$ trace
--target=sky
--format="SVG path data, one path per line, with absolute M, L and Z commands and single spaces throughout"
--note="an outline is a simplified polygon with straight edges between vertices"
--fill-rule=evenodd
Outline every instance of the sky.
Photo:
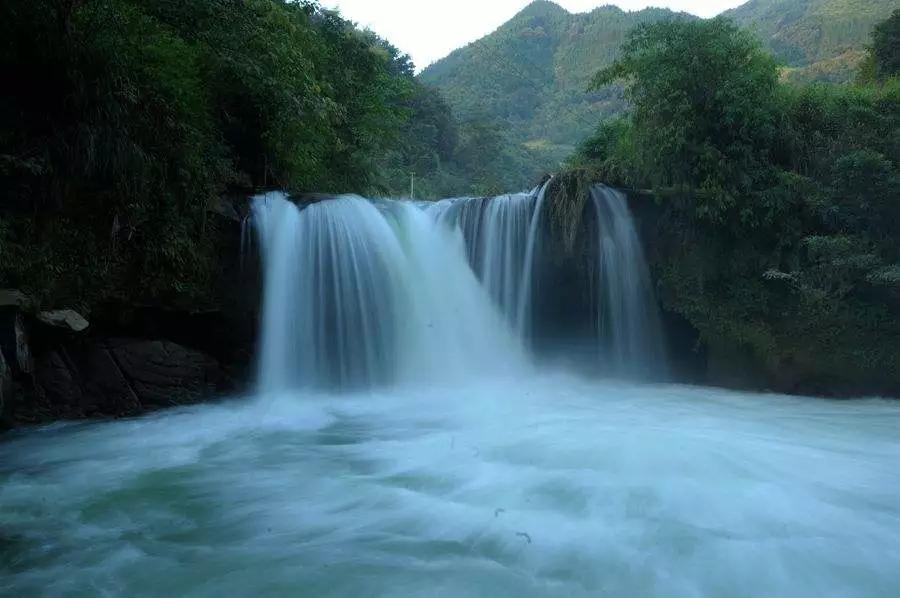
M 445 56 L 455 49 L 484 36 L 497 28 L 530 3 L 530 0 L 319 0 L 324 7 L 339 9 L 344 17 L 372 30 L 412 57 L 419 70 Z M 725 10 L 743 4 L 745 0 L 582 0 L 555 0 L 559 4 L 572 12 L 585 12 L 602 5 L 615 4 L 625 10 L 637 10 L 650 6 L 659 6 L 687 12 L 704 17 L 711 17 Z

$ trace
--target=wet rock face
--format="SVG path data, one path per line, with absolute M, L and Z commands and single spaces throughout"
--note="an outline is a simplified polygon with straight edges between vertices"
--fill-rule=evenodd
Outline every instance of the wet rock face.
M 18 425 L 40 423 L 61 419 L 132 416 L 163 407 L 194 403 L 211 398 L 219 391 L 226 389 L 228 378 L 220 362 L 199 348 L 191 348 L 174 342 L 142 337 L 151 335 L 149 329 L 132 336 L 117 336 L 109 329 L 96 331 L 82 315 L 72 310 L 38 311 L 28 297 L 16 290 L 0 290 L 0 430 Z M 222 323 L 201 321 L 184 338 L 198 338 L 210 335 Z M 181 322 L 171 328 L 189 329 Z
M 36 391 L 33 396 L 31 404 L 23 405 L 18 418 L 25 421 L 40 421 L 51 414 L 57 418 L 77 417 L 79 413 L 85 413 L 84 405 L 84 395 L 77 368 L 72 362 L 65 349 L 61 348 L 46 353 L 37 359 L 35 381 Z
M 38 393 L 54 418 L 105 417 L 131 416 L 160 408 L 194 403 L 211 398 L 222 388 L 226 378 L 218 362 L 204 353 L 166 341 L 138 339 L 91 339 L 54 349 L 41 356 L 37 364 L 35 380 Z
M 204 353 L 165 341 L 143 341 L 113 340 L 108 343 L 108 349 L 119 370 L 128 381 L 132 391 L 143 407 L 162 407 L 197 402 L 215 392 L 222 382 L 223 375 L 219 363 Z

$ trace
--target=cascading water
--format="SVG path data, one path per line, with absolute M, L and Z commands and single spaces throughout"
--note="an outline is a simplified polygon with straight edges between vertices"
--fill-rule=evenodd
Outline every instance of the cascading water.
M 340 384 L 373 384 L 384 381 L 388 374 L 394 330 L 396 299 L 391 266 L 402 254 L 392 229 L 374 206 L 366 202 L 343 198 L 311 206 L 302 212 L 279 194 L 270 194 L 254 204 L 254 217 L 261 238 L 266 266 L 261 353 L 261 380 L 273 390 L 309 382 L 318 383 L 329 380 Z
M 255 198 L 252 216 L 261 241 L 265 272 L 260 378 L 265 390 L 281 390 L 298 386 L 339 387 L 371 386 L 393 382 L 472 376 L 481 372 L 502 372 L 516 366 L 522 355 L 519 343 L 495 310 L 468 265 L 460 233 L 440 225 L 414 204 L 394 201 L 373 202 L 357 197 L 341 197 L 299 208 L 278 192 Z
M 656 304 L 643 249 L 624 195 L 617 190 L 601 185 L 591 188 L 591 201 L 596 219 L 595 278 L 597 336 L 600 342 L 600 351 L 608 371 L 620 375 L 643 376 L 660 376 L 665 374 L 665 360 L 663 338 Z
M 466 198 L 443 200 L 430 209 L 440 222 L 459 228 L 465 240 L 470 264 L 497 305 L 517 332 L 524 337 L 528 336 L 532 322 L 532 299 L 535 289 L 535 262 L 539 246 L 542 210 L 549 182 L 530 192 L 487 198 Z
M 541 253 L 545 230 L 543 214 L 549 182 L 532 192 L 488 198 L 458 198 L 427 204 L 344 196 L 298 208 L 281 192 L 256 198 L 252 214 L 265 264 L 265 292 L 261 347 L 260 380 L 269 391 L 304 386 L 370 387 L 389 383 L 509 371 L 523 363 L 536 315 L 533 308 L 535 297 L 555 290 L 540 288 L 540 271 L 548 266 Z M 591 191 L 597 233 L 594 251 L 593 310 L 602 358 L 601 370 L 615 375 L 640 375 L 660 371 L 663 361 L 661 335 L 643 253 L 623 195 L 602 185 Z

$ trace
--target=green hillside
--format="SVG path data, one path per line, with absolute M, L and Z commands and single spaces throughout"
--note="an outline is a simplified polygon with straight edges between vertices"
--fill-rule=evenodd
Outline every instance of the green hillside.
M 423 82 L 439 89 L 461 124 L 489 125 L 504 133 L 505 154 L 504 168 L 513 169 L 490 177 L 524 187 L 544 172 L 556 169 L 575 147 L 607 117 L 619 114 L 626 108 L 620 88 L 613 86 L 587 93 L 591 74 L 613 62 L 629 31 L 638 24 L 669 19 L 696 19 L 691 15 L 653 8 L 628 13 L 614 6 L 604 6 L 587 13 L 573 14 L 549 0 L 536 0 L 493 33 L 458 50 L 426 69 L 420 76 Z M 886 18 L 899 0 L 753 0 L 724 14 L 740 25 L 753 31 L 784 65 L 783 78 L 794 81 L 850 81 L 856 74 L 874 24 Z M 472 178 L 462 171 L 458 180 Z
M 658 8 L 629 13 L 612 6 L 598 8 L 589 13 L 572 14 L 552 2 L 537 0 L 493 33 L 455 52 L 425 70 L 421 76 L 423 82 L 439 87 L 461 122 L 476 120 L 500 121 L 510 133 L 510 142 L 524 146 L 540 165 L 535 171 L 552 168 L 572 152 L 574 147 L 604 117 L 620 112 L 624 107 L 620 90 L 613 88 L 591 93 L 586 92 L 592 73 L 613 61 L 628 32 L 639 23 L 676 17 L 691 18 Z
M 754 31 L 767 47 L 787 65 L 786 78 L 798 81 L 824 80 L 844 83 L 852 78 L 864 54 L 864 50 L 873 26 L 888 17 L 900 4 L 897 0 L 751 0 L 745 4 L 723 14 L 740 25 Z

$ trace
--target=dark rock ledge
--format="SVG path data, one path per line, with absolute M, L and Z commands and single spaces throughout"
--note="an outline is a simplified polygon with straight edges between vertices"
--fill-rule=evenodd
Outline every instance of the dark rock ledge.
M 234 388 L 231 373 L 220 361 L 206 352 L 161 338 L 115 335 L 94 330 L 86 318 L 72 310 L 36 311 L 26 296 L 16 291 L 0 290 L 0 429 L 65 419 L 128 417 L 167 407 L 191 404 L 211 399 Z

